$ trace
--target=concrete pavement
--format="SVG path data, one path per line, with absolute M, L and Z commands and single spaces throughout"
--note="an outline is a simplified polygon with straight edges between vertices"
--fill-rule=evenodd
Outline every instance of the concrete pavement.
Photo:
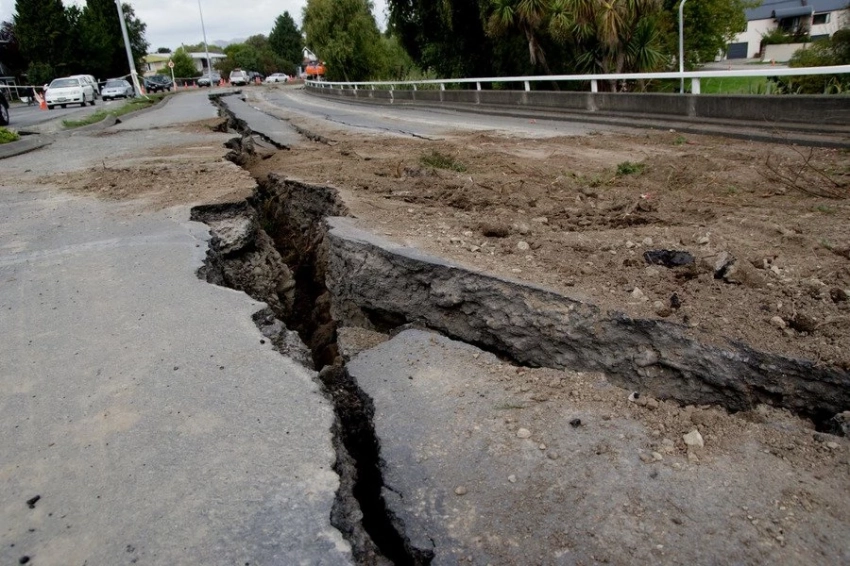
M 26 557 L 34 564 L 344 564 L 350 562 L 350 547 L 329 521 L 338 483 L 330 434 L 333 412 L 309 371 L 274 352 L 250 318 L 262 305 L 239 293 L 210 285 L 195 277 L 207 247 L 207 227 L 188 221 L 187 206 L 152 213 L 127 204 L 105 203 L 38 185 L 37 176 L 80 168 L 146 148 L 163 147 L 195 137 L 209 143 L 208 135 L 160 132 L 140 135 L 136 131 L 104 137 L 81 135 L 59 139 L 49 148 L 3 161 L 7 172 L 0 187 L 0 425 L 0 564 L 17 564 Z M 144 129 L 217 115 L 204 93 L 175 96 L 162 109 L 127 120 L 122 127 Z

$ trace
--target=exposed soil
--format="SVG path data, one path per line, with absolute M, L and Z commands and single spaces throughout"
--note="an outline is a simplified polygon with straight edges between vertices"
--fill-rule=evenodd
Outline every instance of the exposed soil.
M 264 156 L 249 167 L 255 178 L 273 172 L 292 178 L 336 186 L 362 224 L 394 240 L 506 277 L 538 283 L 636 317 L 664 317 L 691 327 L 694 336 L 706 341 L 739 340 L 763 350 L 809 359 L 846 369 L 850 368 L 850 202 L 850 155 L 846 150 L 807 148 L 656 131 L 542 139 L 515 138 L 495 133 L 456 133 L 439 140 L 364 135 L 328 129 L 323 123 L 292 119 L 298 125 L 326 138 Z M 655 249 L 685 250 L 695 257 L 694 265 L 672 269 L 647 263 L 642 254 Z M 434 156 L 438 166 L 426 162 Z

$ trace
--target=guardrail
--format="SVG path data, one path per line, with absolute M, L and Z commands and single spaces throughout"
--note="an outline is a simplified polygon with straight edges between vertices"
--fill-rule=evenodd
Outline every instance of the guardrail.
M 435 79 L 404 81 L 337 82 L 308 80 L 304 83 L 310 87 L 321 88 L 358 89 L 365 88 L 373 90 L 382 89 L 396 90 L 398 86 L 408 86 L 415 90 L 424 85 L 438 85 L 441 90 L 446 90 L 446 85 L 475 84 L 478 91 L 482 90 L 482 84 L 499 84 L 522 83 L 524 91 L 531 91 L 531 84 L 539 82 L 590 82 L 591 92 L 596 94 L 600 81 L 649 80 L 691 80 L 691 94 L 700 94 L 700 80 L 708 78 L 801 76 L 843 74 L 850 74 L 850 65 L 795 68 L 779 68 L 775 67 L 741 70 L 638 73 L 581 75 L 549 75 L 535 76 Z

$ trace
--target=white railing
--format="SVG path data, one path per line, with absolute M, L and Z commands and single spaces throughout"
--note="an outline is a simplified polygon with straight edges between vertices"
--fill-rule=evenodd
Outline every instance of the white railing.
M 525 91 L 531 91 L 531 83 L 540 82 L 591 82 L 591 92 L 598 92 L 598 81 L 645 80 L 678 80 L 687 79 L 691 80 L 691 94 L 700 94 L 700 80 L 710 78 L 800 76 L 846 74 L 850 73 L 850 65 L 809 67 L 804 68 L 764 67 L 750 70 L 702 71 L 577 75 L 548 75 L 536 76 L 435 79 L 406 81 L 338 82 L 309 80 L 304 83 L 308 86 L 321 88 L 362 89 L 388 88 L 397 91 L 399 86 L 409 87 L 413 90 L 425 85 L 439 85 L 440 90 L 445 90 L 447 85 L 468 84 L 475 84 L 477 90 L 482 90 L 483 83 L 522 83 Z

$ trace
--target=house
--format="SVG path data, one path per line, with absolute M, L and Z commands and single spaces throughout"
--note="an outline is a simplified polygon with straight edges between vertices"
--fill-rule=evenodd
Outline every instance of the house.
M 169 75 L 170 71 L 167 65 L 171 58 L 171 54 L 164 54 L 157 53 L 146 55 L 144 59 L 145 64 L 142 75 L 149 76 L 159 74 Z M 200 53 L 192 52 L 188 54 L 194 61 L 196 69 L 202 74 L 206 74 L 208 65 L 206 53 Z M 226 59 L 227 55 L 223 53 L 209 52 L 209 58 L 212 62 L 214 67 L 217 61 Z
M 728 46 L 727 59 L 760 58 L 787 61 L 797 49 L 802 48 L 805 44 L 788 44 L 784 46 L 774 46 L 775 56 L 767 56 L 763 50 L 762 40 L 763 36 L 777 29 L 782 30 L 790 34 L 808 35 L 812 41 L 830 36 L 850 21 L 850 10 L 848 10 L 848 0 L 763 0 L 762 4 L 757 7 L 746 10 L 747 29 L 736 36 L 735 41 Z

